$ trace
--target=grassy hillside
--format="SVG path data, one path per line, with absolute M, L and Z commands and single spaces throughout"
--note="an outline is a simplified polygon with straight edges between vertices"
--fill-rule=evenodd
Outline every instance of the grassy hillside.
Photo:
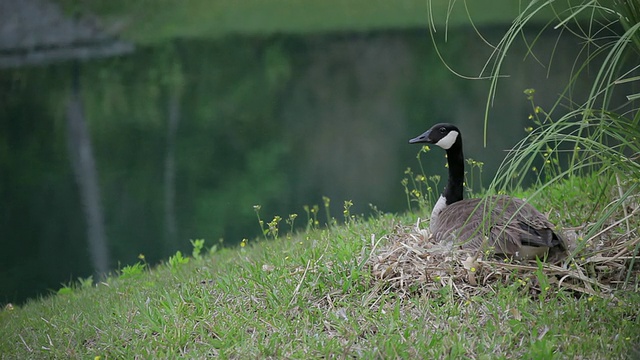
M 200 257 L 202 243 L 194 242 L 194 257 L 175 256 L 156 268 L 148 269 L 141 259 L 140 265 L 122 269 L 120 274 L 94 286 L 89 281 L 61 289 L 59 294 L 18 307 L 6 306 L 0 313 L 0 359 L 76 358 L 91 359 L 137 358 L 203 358 L 215 355 L 233 358 L 323 358 L 328 356 L 367 358 L 630 358 L 639 355 L 640 333 L 639 280 L 637 269 L 628 277 L 634 238 L 614 252 L 622 255 L 614 259 L 602 245 L 626 232 L 626 224 L 613 222 L 610 229 L 594 238 L 583 240 L 584 249 L 558 270 L 546 265 L 491 262 L 486 260 L 470 270 L 454 256 L 437 266 L 438 275 L 425 278 L 402 277 L 413 270 L 401 259 L 381 277 L 375 275 L 383 254 L 423 254 L 417 258 L 429 259 L 427 248 L 420 248 L 420 231 L 414 228 L 419 216 L 425 217 L 427 211 L 401 215 L 381 214 L 369 220 L 350 215 L 346 206 L 347 224 L 316 229 L 311 218 L 310 231 L 292 235 L 287 233 L 288 224 L 265 223 L 267 239 L 245 241 L 240 248 L 214 250 Z M 551 213 L 553 221 L 588 221 L 596 194 L 615 184 L 606 178 L 576 178 L 554 186 L 536 199 L 538 208 Z M 629 217 L 633 228 L 639 227 L 637 215 Z M 579 226 L 566 231 L 581 235 Z M 616 191 L 605 191 L 607 197 L 615 196 Z M 470 284 L 473 276 L 479 285 Z
M 146 1 L 101 0 L 95 1 L 59 0 L 70 13 L 87 13 L 98 14 L 108 27 L 117 30 L 124 30 L 124 36 L 140 43 L 150 43 L 178 37 L 214 37 L 231 34 L 267 35 L 277 33 L 294 33 L 299 34 L 324 32 L 367 31 L 384 29 L 427 28 L 430 11 L 434 22 L 441 26 L 446 23 L 451 26 L 469 24 L 468 15 L 472 16 L 474 22 L 479 25 L 508 24 L 517 16 L 520 5 L 517 1 L 503 0 L 484 3 L 468 2 L 466 10 L 463 2 L 454 3 L 451 7 L 447 1 L 430 3 L 423 0 L 386 1 L 380 0 L 335 0 L 317 1 L 313 0 L 231 1 L 182 0 Z

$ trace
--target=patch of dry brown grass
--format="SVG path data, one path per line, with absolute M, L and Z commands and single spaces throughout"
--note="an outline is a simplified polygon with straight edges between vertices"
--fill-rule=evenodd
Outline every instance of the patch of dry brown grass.
M 631 217 L 636 220 L 640 207 L 636 207 L 620 220 L 612 222 L 590 238 L 583 240 L 586 227 L 570 229 L 566 234 L 576 245 L 571 247 L 568 258 L 553 262 L 519 261 L 508 259 L 498 259 L 487 254 L 477 253 L 456 249 L 449 244 L 439 244 L 434 241 L 420 220 L 412 226 L 397 226 L 389 236 L 386 243 L 370 256 L 368 263 L 374 279 L 401 296 L 434 291 L 450 285 L 460 297 L 465 298 L 490 292 L 493 286 L 499 283 L 518 281 L 535 295 L 553 289 L 569 289 L 577 294 L 606 297 L 612 295 L 615 290 L 625 289 L 638 291 L 638 280 L 640 276 L 640 259 L 637 259 L 640 240 L 637 229 L 630 227 L 627 222 Z

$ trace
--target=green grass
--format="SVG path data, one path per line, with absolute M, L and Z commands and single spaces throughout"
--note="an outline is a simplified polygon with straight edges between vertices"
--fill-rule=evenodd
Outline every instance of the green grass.
M 637 282 L 627 290 L 600 296 L 590 296 L 553 288 L 542 296 L 533 294 L 518 280 L 483 285 L 489 289 L 478 296 L 462 297 L 454 284 L 442 285 L 437 291 L 417 291 L 412 297 L 395 293 L 373 278 L 365 262 L 385 241 L 385 236 L 397 230 L 398 225 L 413 226 L 419 214 L 384 215 L 369 219 L 351 216 L 346 224 L 325 229 L 313 229 L 289 237 L 282 228 L 278 239 L 249 240 L 243 247 L 221 249 L 208 254 L 177 257 L 150 270 L 143 264 L 122 269 L 122 274 L 92 286 L 89 281 L 66 287 L 59 294 L 0 311 L 0 359 L 72 358 L 93 359 L 138 358 L 203 358 L 216 355 L 226 358 L 315 358 L 338 357 L 375 358 L 533 358 L 631 358 L 638 355 L 640 340 L 640 312 Z M 596 182 L 604 179 L 576 178 L 567 183 L 566 193 L 575 186 L 592 187 L 578 182 Z M 587 204 L 591 199 L 585 196 L 578 199 Z M 202 242 L 193 241 L 195 247 L 202 247 Z M 563 191 L 556 183 L 553 191 Z

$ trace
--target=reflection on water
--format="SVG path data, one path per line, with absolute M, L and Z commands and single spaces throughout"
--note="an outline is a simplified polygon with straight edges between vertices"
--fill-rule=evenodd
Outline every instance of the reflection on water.
M 446 70 L 436 57 L 425 32 L 409 31 L 388 33 L 316 37 L 228 38 L 221 40 L 183 40 L 142 49 L 129 56 L 80 64 L 80 97 L 93 142 L 111 269 L 136 262 L 140 253 L 151 263 L 191 246 L 188 239 L 204 238 L 210 246 L 222 239 L 229 245 L 260 234 L 253 206 L 260 203 L 262 219 L 297 213 L 300 226 L 306 221 L 303 205 L 322 204 L 323 194 L 332 199 L 331 214 L 341 219 L 343 200 L 353 200 L 352 213 L 368 213 L 370 202 L 383 211 L 400 212 L 408 208 L 401 183 L 406 167 L 419 168 L 414 155 L 419 150 L 406 142 L 438 121 L 456 122 L 464 131 L 466 156 L 485 162 L 483 183 L 488 184 L 506 150 L 523 136 L 530 107 L 521 91 L 536 87 L 540 105 L 551 105 L 575 58 L 567 46 L 559 48 L 550 78 L 545 80 L 547 70 L 529 60 L 515 59 L 505 71 L 514 76 L 501 82 L 489 128 L 488 148 L 482 148 L 483 115 L 488 82 L 461 80 Z M 0 71 L 0 183 L 1 209 L 0 302 L 19 301 L 93 272 L 87 241 L 87 218 L 70 163 L 66 142 L 65 105 L 71 95 L 71 64 Z M 468 31 L 453 32 L 443 49 L 451 64 L 466 73 L 477 74 L 488 53 Z M 435 153 L 422 158 L 427 175 L 445 173 L 443 157 Z M 550 36 L 547 44 L 537 41 L 542 53 L 553 45 L 556 37 Z M 501 35 L 488 33 L 489 40 Z

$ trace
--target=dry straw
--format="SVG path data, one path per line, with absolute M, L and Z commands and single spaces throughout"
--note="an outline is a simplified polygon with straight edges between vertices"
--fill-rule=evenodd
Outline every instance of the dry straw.
M 475 253 L 453 248 L 452 244 L 439 244 L 434 242 L 419 218 L 413 226 L 397 226 L 387 239 L 386 243 L 370 256 L 367 263 L 377 284 L 386 291 L 392 291 L 403 297 L 426 293 L 449 287 L 459 296 L 463 298 L 490 292 L 496 284 L 516 282 L 533 295 L 556 289 L 566 289 L 580 295 L 612 297 L 615 290 L 625 288 L 637 291 L 640 267 L 636 259 L 639 240 L 637 229 L 624 228 L 624 219 L 612 223 L 590 238 L 580 242 L 582 246 L 572 246 L 569 257 L 555 262 L 517 261 L 509 259 L 497 259 L 489 254 Z M 567 236 L 575 243 L 585 228 L 567 229 Z M 640 211 L 637 206 L 628 216 L 633 216 Z

